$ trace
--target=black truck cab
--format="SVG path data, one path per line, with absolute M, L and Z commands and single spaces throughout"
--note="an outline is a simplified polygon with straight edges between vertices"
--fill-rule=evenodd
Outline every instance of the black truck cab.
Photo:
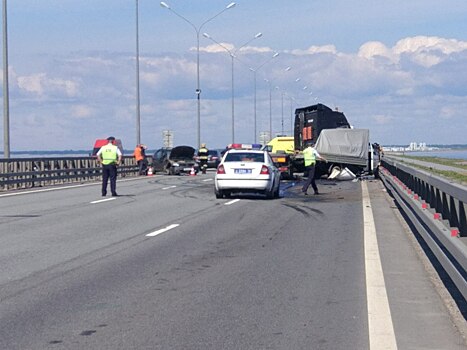
M 305 142 L 309 141 L 316 142 L 321 130 L 325 129 L 346 128 L 351 128 L 343 112 L 335 111 L 322 104 L 317 104 L 306 107 L 297 108 L 295 112 L 294 135 L 294 147 L 297 152 L 303 150 Z

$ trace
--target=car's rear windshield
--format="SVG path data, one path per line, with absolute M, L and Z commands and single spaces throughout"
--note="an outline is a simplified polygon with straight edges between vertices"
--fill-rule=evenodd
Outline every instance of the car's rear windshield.
M 217 156 L 218 155 L 218 151 L 214 150 L 208 150 L 208 154 L 213 156 Z
M 240 152 L 233 152 L 227 154 L 224 161 L 227 162 L 264 162 L 264 154 L 262 153 Z

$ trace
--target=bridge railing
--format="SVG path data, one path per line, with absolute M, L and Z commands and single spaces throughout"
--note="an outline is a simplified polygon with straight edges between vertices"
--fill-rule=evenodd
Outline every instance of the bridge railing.
M 405 165 L 398 161 L 387 158 L 383 160 L 383 166 L 393 175 L 399 179 L 414 193 L 431 208 L 441 215 L 443 219 L 448 221 L 451 226 L 459 229 L 460 236 L 467 237 L 466 207 L 467 201 L 467 189 L 465 187 L 424 171 L 415 169 L 412 167 Z
M 402 164 L 395 160 L 386 158 L 382 160 L 382 165 L 380 172 L 382 180 L 412 224 L 441 264 L 463 296 L 467 299 L 467 234 L 466 213 L 467 191 L 465 187 L 424 171 Z
M 61 184 L 94 181 L 100 180 L 102 173 L 102 168 L 97 162 L 96 157 L 52 157 L 44 158 L 18 158 L 0 159 L 0 191 L 38 187 Z M 118 175 L 122 177 L 129 176 L 134 176 L 138 174 L 138 168 L 134 158 L 131 156 L 123 156 L 122 163 L 118 168 Z M 151 163 L 151 158 L 147 160 Z

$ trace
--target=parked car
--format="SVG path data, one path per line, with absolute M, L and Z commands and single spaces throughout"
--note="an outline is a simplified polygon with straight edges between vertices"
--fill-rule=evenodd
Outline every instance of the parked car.
M 215 179 L 215 192 L 216 198 L 230 197 L 231 193 L 257 193 L 264 194 L 269 198 L 275 198 L 279 197 L 280 180 L 280 171 L 274 164 L 268 152 L 248 149 L 230 149 L 225 155 L 218 167 Z
M 223 150 L 215 149 L 211 149 L 213 150 L 208 150 L 208 156 L 207 167 L 210 168 L 217 168 L 218 164 L 219 165 L 223 155 L 224 154 L 220 152 Z M 199 164 L 199 157 L 197 154 L 195 157 L 195 159 Z
M 208 163 L 207 161 L 208 168 L 217 168 L 221 161 L 222 157 L 221 150 L 218 149 L 208 150 Z
M 193 168 L 196 174 L 199 170 L 198 165 L 194 159 L 195 149 L 190 146 L 178 146 L 173 148 L 162 148 L 155 151 L 153 158 L 153 167 L 156 172 L 163 172 L 169 175 L 189 174 Z

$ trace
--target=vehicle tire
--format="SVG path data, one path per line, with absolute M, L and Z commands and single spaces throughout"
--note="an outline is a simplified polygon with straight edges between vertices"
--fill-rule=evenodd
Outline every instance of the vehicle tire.
M 274 183 L 271 189 L 272 190 L 266 190 L 265 193 L 267 198 L 269 199 L 273 199 L 275 194 L 274 189 Z
M 274 192 L 274 193 L 273 197 L 275 198 L 279 198 L 280 196 L 280 183 L 279 186 L 277 188 Z
M 231 192 L 227 191 L 226 191 L 224 192 L 223 193 L 226 198 L 231 198 Z
M 224 191 L 218 190 L 220 191 L 215 191 L 215 195 L 217 199 L 222 199 L 224 195 L 223 192 Z
M 374 171 L 373 173 L 375 178 L 376 179 L 380 179 L 379 168 L 378 166 Z

